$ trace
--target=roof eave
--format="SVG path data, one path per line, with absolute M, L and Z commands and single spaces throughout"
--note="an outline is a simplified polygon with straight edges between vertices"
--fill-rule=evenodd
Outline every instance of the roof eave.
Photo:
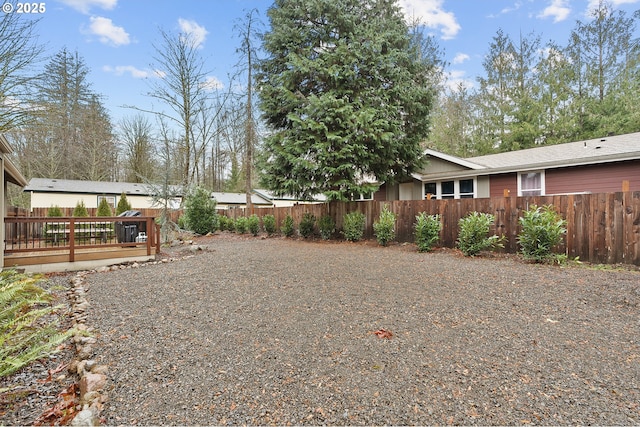
M 582 159 L 576 159 L 572 161 L 555 161 L 495 168 L 488 168 L 480 170 L 475 170 L 451 172 L 432 174 L 417 174 L 417 179 L 423 181 L 429 181 L 456 178 L 467 178 L 477 176 L 481 176 L 538 170 L 549 169 L 554 169 L 566 167 L 585 166 L 597 164 L 636 160 L 640 160 L 640 152 L 609 155 L 596 158 Z

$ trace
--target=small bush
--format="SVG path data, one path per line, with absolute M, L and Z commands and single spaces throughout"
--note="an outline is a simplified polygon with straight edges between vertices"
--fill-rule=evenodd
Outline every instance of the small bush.
M 177 224 L 180 229 L 186 229 L 186 223 L 184 215 L 181 215 L 178 219 Z
M 434 244 L 439 240 L 439 236 L 442 226 L 439 215 L 428 215 L 424 212 L 423 212 L 416 216 L 416 221 L 414 225 L 415 233 L 415 241 L 419 252 L 426 252 L 431 250 Z
M 469 256 L 477 255 L 480 251 L 502 247 L 502 238 L 496 235 L 489 236 L 490 228 L 494 221 L 494 216 L 487 213 L 472 212 L 465 217 L 460 219 L 459 225 L 458 248 L 462 251 L 464 255 Z
M 129 203 L 125 193 L 123 193 L 125 192 L 121 193 L 120 198 L 116 206 L 116 216 L 117 216 L 126 211 L 132 209 L 131 204 Z
M 227 216 L 225 215 L 219 215 L 218 220 L 218 228 L 221 232 L 222 231 L 226 230 Z
M 87 209 L 83 200 L 82 200 L 78 202 L 77 203 L 73 211 L 73 217 L 89 217 L 89 214 Z
M 521 226 L 521 232 L 517 238 L 519 244 L 524 258 L 532 260 L 536 262 L 543 262 L 558 259 L 557 254 L 552 253 L 554 246 L 560 244 L 563 236 L 566 232 L 566 222 L 554 209 L 552 205 L 540 207 L 533 205 L 518 219 Z
M 235 224 L 235 219 L 228 216 L 225 222 L 225 230 L 232 232 L 234 232 L 236 231 Z
M 378 220 L 374 222 L 373 226 L 374 234 L 378 243 L 383 246 L 387 246 L 388 242 L 392 241 L 395 237 L 395 226 L 396 216 L 393 212 L 389 211 L 388 206 L 384 205 L 381 213 Z
M 240 234 L 243 234 L 247 232 L 248 226 L 248 219 L 245 217 L 240 217 L 235 220 L 235 231 Z
M 264 230 L 267 234 L 269 236 L 273 235 L 276 231 L 276 223 L 275 216 L 270 214 L 262 216 L 263 228 Z
M 97 209 L 96 216 L 101 217 L 108 217 L 113 216 L 113 213 L 111 207 L 108 202 L 106 198 L 102 198 L 99 204 Z
M 50 217 L 62 217 L 63 215 L 62 211 L 60 207 L 56 205 L 54 205 L 48 209 L 47 216 Z
M 295 226 L 293 218 L 289 215 L 287 215 L 283 220 L 281 226 L 281 233 L 287 237 L 292 237 L 295 231 Z
M 364 234 L 365 222 L 365 214 L 358 212 L 352 212 L 344 215 L 343 233 L 346 239 L 349 241 L 355 242 L 361 240 Z
M 247 220 L 249 232 L 254 236 L 257 236 L 259 232 L 260 228 L 260 221 L 259 217 L 255 214 L 252 214 Z
M 303 217 L 299 225 L 299 233 L 303 238 L 307 238 L 313 235 L 316 221 L 316 217 L 310 213 L 307 212 L 303 214 Z
M 332 235 L 335 231 L 335 222 L 330 215 L 324 215 L 319 219 L 318 223 L 318 227 L 320 235 L 323 240 L 327 240 L 331 238 Z
M 197 186 L 190 190 L 185 199 L 185 206 L 184 213 L 186 226 L 189 230 L 202 235 L 215 231 L 218 227 L 218 216 L 216 210 L 216 200 L 211 198 L 211 193 L 206 188 Z

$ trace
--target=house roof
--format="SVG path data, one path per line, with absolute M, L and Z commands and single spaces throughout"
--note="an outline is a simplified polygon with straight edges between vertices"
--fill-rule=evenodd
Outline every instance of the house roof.
M 460 165 L 468 170 L 438 173 L 428 173 L 428 167 L 426 173 L 413 174 L 417 179 L 443 179 L 455 177 L 465 177 L 530 170 L 547 169 L 587 165 L 640 159 L 640 132 L 627 134 L 579 141 L 561 144 L 537 147 L 509 152 L 473 157 L 464 159 L 453 156 L 443 157 L 441 153 L 430 150 L 424 154 L 433 155 Z
M 217 202 L 218 204 L 231 205 L 246 205 L 246 193 L 236 193 L 216 192 L 212 192 L 211 195 Z M 272 205 L 271 201 L 264 198 L 257 194 L 251 194 L 251 202 L 255 205 Z
M 152 187 L 146 184 L 139 183 L 94 181 L 72 180 L 41 178 L 32 178 L 24 189 L 25 192 L 44 192 L 67 193 L 110 194 L 118 195 L 124 192 L 126 195 L 133 195 L 148 196 L 152 191 Z

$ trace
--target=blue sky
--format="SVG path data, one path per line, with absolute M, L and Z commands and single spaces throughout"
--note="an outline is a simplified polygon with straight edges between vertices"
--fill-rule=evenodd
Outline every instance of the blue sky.
M 44 43 L 48 54 L 53 55 L 64 47 L 81 54 L 90 70 L 89 80 L 94 91 L 104 96 L 104 102 L 115 122 L 124 116 L 133 115 L 135 111 L 122 107 L 126 105 L 136 105 L 142 108 L 151 108 L 152 100 L 143 94 L 149 90 L 149 79 L 154 79 L 154 44 L 160 44 L 159 27 L 172 33 L 191 32 L 201 40 L 201 50 L 212 83 L 224 86 L 229 84 L 227 77 L 239 59 L 235 51 L 240 42 L 233 27 L 249 10 L 256 9 L 264 25 L 268 25 L 266 11 L 273 1 L 267 0 L 47 0 L 37 28 L 40 42 Z M 499 28 L 514 38 L 534 31 L 541 36 L 542 43 L 553 40 L 564 46 L 577 20 L 588 21 L 586 13 L 598 0 L 399 0 L 407 16 L 420 16 L 445 52 L 451 82 L 463 81 L 472 86 L 477 76 L 482 73 L 482 58 L 488 51 L 491 40 Z M 612 7 L 627 11 L 628 15 L 640 7 L 640 0 L 611 0 Z

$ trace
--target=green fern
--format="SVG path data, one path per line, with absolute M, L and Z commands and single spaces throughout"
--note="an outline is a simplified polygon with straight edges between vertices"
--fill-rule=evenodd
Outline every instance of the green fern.
M 37 285 L 42 279 L 37 276 L 29 276 L 10 270 L 0 273 L 0 378 L 9 375 L 33 361 L 55 352 L 56 348 L 75 333 L 74 328 L 60 333 L 55 314 L 62 306 L 51 306 L 52 297 L 49 293 Z

